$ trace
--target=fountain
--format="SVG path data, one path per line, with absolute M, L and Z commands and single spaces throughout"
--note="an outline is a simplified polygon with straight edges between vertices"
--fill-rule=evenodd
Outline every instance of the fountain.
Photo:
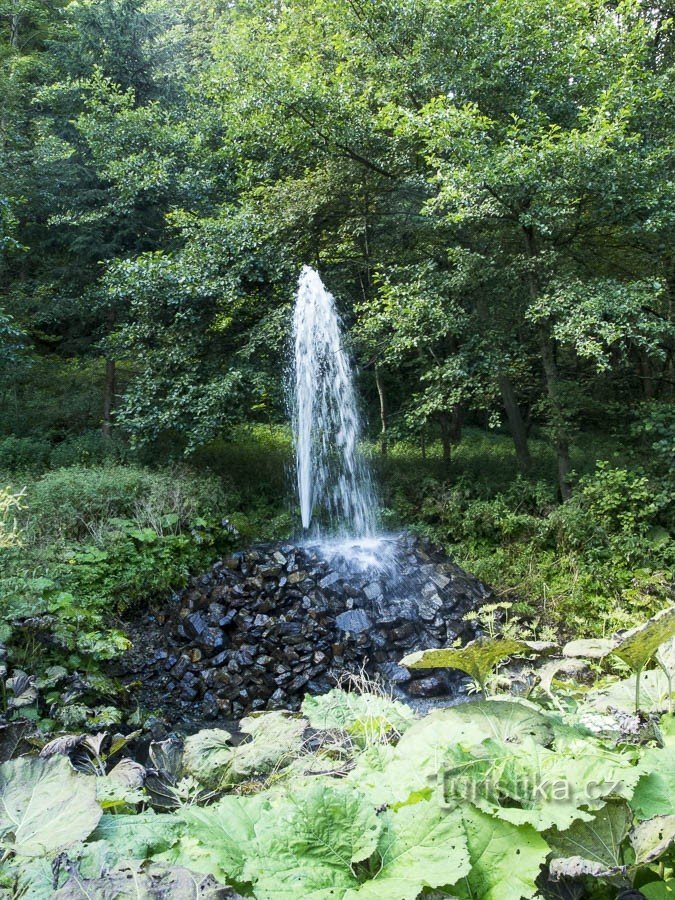
M 465 573 L 434 546 L 409 534 L 384 536 L 376 531 L 375 494 L 368 466 L 359 454 L 360 421 L 350 361 L 344 345 L 336 304 L 315 270 L 305 266 L 300 276 L 293 322 L 294 362 L 290 395 L 303 539 L 256 546 L 216 562 L 211 571 L 194 578 L 168 608 L 141 621 L 134 644 L 141 649 L 121 662 L 122 674 L 142 684 L 143 704 L 171 709 L 175 719 L 235 717 L 260 709 L 297 708 L 305 693 L 324 693 L 347 672 L 364 672 L 387 682 L 395 693 L 409 700 L 443 702 L 458 692 L 457 674 L 402 669 L 397 662 L 410 650 L 451 645 L 455 639 L 475 638 L 475 626 L 463 616 L 491 598 L 490 589 Z
M 362 570 L 369 568 L 384 570 L 393 563 L 393 539 L 376 534 L 376 499 L 369 467 L 359 452 L 361 427 L 351 363 L 344 345 L 340 318 L 333 297 L 325 288 L 318 273 L 306 265 L 300 274 L 293 320 L 294 360 L 290 385 L 290 395 L 300 513 L 307 544 L 316 546 L 323 556 L 338 564 Z
M 327 512 L 332 533 L 358 538 L 372 537 L 375 531 L 375 502 L 370 474 L 358 452 L 361 427 L 350 361 L 344 347 L 340 320 L 333 297 L 325 288 L 317 272 L 305 265 L 300 276 L 293 320 L 294 355 L 294 377 L 291 402 L 298 488 L 303 529 L 310 529 L 317 506 Z

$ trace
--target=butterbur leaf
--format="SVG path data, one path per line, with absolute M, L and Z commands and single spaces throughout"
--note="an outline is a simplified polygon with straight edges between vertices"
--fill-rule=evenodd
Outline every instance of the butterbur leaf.
M 602 659 L 614 650 L 617 645 L 617 639 L 606 639 L 599 638 L 595 639 L 580 639 L 571 641 L 564 645 L 562 652 L 564 657 L 575 658 Z
M 325 694 L 317 696 L 306 696 L 303 702 L 302 711 L 309 720 L 311 727 L 324 730 L 339 729 L 348 731 L 375 728 L 403 733 L 416 720 L 413 711 L 402 703 L 376 694 L 348 692 L 335 688 Z
M 84 878 L 73 868 L 67 881 L 53 896 L 55 900 L 113 900 L 125 897 L 147 898 L 147 900 L 163 900 L 167 898 L 174 900 L 189 900 L 226 898 L 228 894 L 225 890 L 219 891 L 218 886 L 213 879 L 195 874 L 184 868 L 157 863 L 141 868 L 141 863 L 128 861 L 96 878 Z M 232 898 L 239 896 L 232 892 L 228 895 Z
M 638 819 L 649 819 L 656 816 L 670 815 L 675 808 L 675 754 L 673 746 L 667 746 L 665 750 L 653 749 L 647 750 L 640 761 L 640 768 L 644 773 L 638 782 L 630 802 L 633 809 Z
M 571 677 L 582 672 L 586 669 L 586 664 L 580 659 L 555 659 L 538 668 L 535 673 L 539 680 L 539 686 L 546 694 L 551 694 L 553 681 L 559 673 L 563 672 L 563 676 Z
M 31 724 L 28 720 L 16 720 L 0 726 L 0 763 L 3 763 L 22 753 L 29 749 L 29 744 L 25 739 L 30 734 Z
M 273 711 L 257 716 L 250 716 L 240 721 L 240 728 L 243 733 L 251 735 L 252 740 L 238 745 L 232 752 L 231 765 L 232 773 L 240 778 L 256 774 L 269 774 L 277 766 L 288 760 L 293 754 L 297 755 L 302 748 L 303 734 L 308 724 L 306 719 L 292 716 L 280 711 Z
M 581 856 L 571 856 L 573 857 L 557 858 L 552 860 L 549 865 L 549 876 L 552 881 L 558 881 L 562 879 L 571 879 L 589 877 L 603 879 L 614 879 L 618 876 L 625 875 L 627 870 L 625 866 L 616 866 L 608 868 L 601 863 Z
M 243 881 L 246 861 L 249 856 L 256 857 L 255 829 L 258 822 L 270 806 L 268 798 L 262 795 L 254 795 L 249 797 L 226 796 L 213 806 L 201 808 L 195 807 L 182 811 L 180 815 L 185 828 L 180 840 L 169 856 L 172 862 L 186 866 L 196 871 L 212 874 L 222 881 Z
M 388 813 L 378 847 L 380 862 L 376 875 L 356 889 L 346 891 L 345 900 L 392 900 L 415 900 L 423 889 L 452 884 L 469 873 L 471 866 L 461 813 L 441 808 L 436 800 L 428 800 L 404 806 L 394 813 Z
M 185 771 L 194 776 L 200 783 L 212 789 L 217 789 L 227 782 L 228 771 L 232 762 L 233 749 L 230 743 L 231 733 L 221 729 L 205 729 L 187 738 L 185 742 L 182 762 Z
M 158 854 L 169 850 L 178 840 L 182 824 L 177 817 L 166 815 L 159 815 L 147 810 L 137 815 L 115 814 L 104 814 L 91 838 L 95 841 L 105 841 L 110 850 L 114 852 L 119 859 L 145 859 L 154 854 Z M 91 778 L 92 783 L 96 780 Z
M 11 694 L 7 701 L 7 709 L 16 709 L 32 705 L 38 700 L 38 690 L 35 684 L 35 677 L 28 675 L 20 670 L 16 670 L 11 678 L 6 681 L 6 688 Z
M 42 856 L 60 851 L 88 837 L 96 827 L 101 816 L 101 810 L 96 801 L 95 779 L 77 774 L 68 761 L 60 755 L 48 759 L 23 757 L 3 764 L 0 768 L 0 837 L 16 854 L 26 856 Z
M 40 751 L 40 757 L 45 759 L 55 755 L 66 756 L 70 756 L 76 749 L 82 745 L 85 739 L 85 735 L 64 734 L 57 737 L 48 742 Z
M 261 819 L 257 827 L 257 855 L 246 860 L 245 876 L 254 883 L 255 896 L 261 900 L 323 900 L 331 896 L 342 897 L 348 889 L 357 889 L 358 882 L 354 874 L 354 864 L 368 859 L 376 851 L 383 822 L 359 793 L 349 788 L 328 786 L 317 783 L 275 808 Z
M 675 635 L 675 604 L 658 613 L 643 624 L 632 629 L 621 636 L 620 642 L 613 652 L 617 656 L 629 665 L 635 671 L 642 669 L 647 662 L 652 658 L 660 646 Z
M 467 674 L 482 686 L 496 665 L 511 656 L 527 656 L 535 654 L 539 655 L 555 646 L 545 642 L 529 642 L 508 638 L 495 639 L 486 637 L 482 637 L 468 643 L 463 648 L 444 648 L 419 651 L 408 655 L 401 660 L 401 665 L 412 669 L 441 667 L 459 669 Z M 535 648 L 535 643 L 544 645 L 545 650 Z
M 533 897 L 537 891 L 536 879 L 549 851 L 549 845 L 531 826 L 517 826 L 495 819 L 466 803 L 461 810 L 472 867 L 469 873 L 452 886 L 452 894 L 463 900 L 516 900 Z
M 648 865 L 660 859 L 675 843 L 675 814 L 658 816 L 644 821 L 635 826 L 630 834 L 630 842 L 635 852 L 637 865 Z
M 109 772 L 107 777 L 124 785 L 130 788 L 142 788 L 144 783 L 146 771 L 144 766 L 128 758 L 124 758 L 113 767 Z
M 622 845 L 630 830 L 633 815 L 627 804 L 619 801 L 606 804 L 603 808 L 595 813 L 590 821 L 578 821 L 565 831 L 548 832 L 546 836 L 553 850 L 553 858 L 550 864 L 551 875 L 554 880 L 564 877 L 580 877 L 588 874 L 597 877 L 611 877 L 622 874 L 625 870 L 622 852 Z
M 615 708 L 623 709 L 631 712 L 635 712 L 636 682 L 637 676 L 633 675 L 629 678 L 618 681 L 606 687 L 589 691 L 584 698 L 584 706 L 599 711 Z M 640 679 L 640 708 L 646 712 L 654 712 L 663 711 L 668 708 L 668 682 L 664 673 L 659 668 L 641 673 Z
M 148 753 L 150 761 L 153 767 L 165 774 L 175 781 L 180 777 L 184 745 L 182 741 L 176 738 L 169 738 L 160 742 L 151 742 L 149 748 Z M 139 731 L 134 734 L 140 734 Z

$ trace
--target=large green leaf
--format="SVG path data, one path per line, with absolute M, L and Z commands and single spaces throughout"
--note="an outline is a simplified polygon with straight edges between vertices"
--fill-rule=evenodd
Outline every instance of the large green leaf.
M 553 827 L 564 829 L 577 819 L 591 819 L 588 808 L 598 808 L 608 797 L 629 796 L 640 773 L 632 764 L 631 757 L 607 751 L 590 741 L 570 742 L 562 752 L 554 752 L 531 741 L 521 745 L 513 745 L 488 739 L 481 746 L 468 750 L 456 746 L 448 755 L 444 781 L 445 796 L 448 802 L 470 801 L 489 814 L 517 825 L 528 824 L 540 831 Z
M 114 851 L 119 859 L 144 859 L 166 850 L 176 842 L 182 829 L 182 824 L 178 817 L 154 814 L 151 810 L 137 815 L 107 814 L 102 817 L 92 837 L 95 841 L 105 841 L 111 851 Z
M 263 793 L 248 797 L 226 796 L 213 806 L 203 808 L 195 807 L 183 811 L 179 816 L 185 827 L 180 840 L 163 858 L 173 863 L 185 866 L 196 871 L 211 874 L 223 881 L 242 881 L 245 864 L 248 857 L 256 856 L 255 830 L 257 822 L 270 807 L 269 799 Z
M 579 877 L 587 875 L 598 877 L 612 877 L 624 871 L 622 847 L 631 827 L 632 815 L 630 808 L 623 801 L 609 803 L 595 813 L 590 821 L 577 821 L 568 830 L 548 832 L 547 837 L 552 849 L 552 858 L 549 869 L 554 881 L 564 877 Z
M 251 740 L 237 746 L 232 753 L 231 762 L 231 773 L 238 780 L 252 775 L 267 774 L 300 753 L 303 743 L 303 734 L 308 724 L 306 719 L 296 717 L 280 711 L 274 711 L 243 719 L 240 724 L 241 731 L 251 736 Z
M 630 842 L 635 853 L 637 865 L 647 865 L 656 861 L 668 851 L 675 843 L 675 814 L 658 816 L 644 821 L 633 828 L 630 835 Z
M 490 816 L 467 803 L 462 809 L 462 814 L 472 866 L 470 873 L 452 886 L 451 893 L 461 900 L 514 900 L 533 897 L 537 890 L 535 882 L 549 851 L 549 845 L 534 829 L 527 825 L 518 827 Z
M 349 890 L 345 895 L 345 900 L 392 900 L 414 900 L 424 888 L 432 888 L 450 884 L 468 874 L 471 868 L 462 818 L 460 812 L 443 809 L 435 799 L 404 806 L 394 813 L 388 813 L 378 848 L 381 864 L 377 874 L 357 889 Z
M 633 712 L 635 708 L 637 675 L 614 683 L 606 687 L 590 691 L 584 696 L 584 706 L 598 711 L 604 711 L 611 708 L 622 709 Z M 664 673 L 659 668 L 641 673 L 640 680 L 640 709 L 646 712 L 663 711 L 668 708 L 668 682 Z
M 230 742 L 231 736 L 229 732 L 221 729 L 206 729 L 186 738 L 182 762 L 185 770 L 192 775 L 202 784 L 211 789 L 218 789 L 230 781 L 229 771 L 232 761 L 233 748 Z
M 345 786 L 331 787 L 321 784 L 313 784 L 295 796 L 287 799 L 280 806 L 261 818 L 256 828 L 258 842 L 256 855 L 248 858 L 244 873 L 245 879 L 254 883 L 255 895 L 260 900 L 323 900 L 332 897 L 342 897 L 347 890 L 358 888 L 358 881 L 354 874 L 354 865 L 369 858 L 376 850 L 382 828 L 382 821 L 359 793 Z
M 88 837 L 96 828 L 102 813 L 96 801 L 96 783 L 94 778 L 78 774 L 64 757 L 55 757 L 48 759 L 22 757 L 0 765 L 0 838 L 4 847 L 22 856 L 41 856 L 60 851 Z
M 635 670 L 641 670 L 662 644 L 675 635 L 675 604 L 661 611 L 644 623 L 623 634 L 618 645 L 612 652 Z
M 118 898 L 136 898 L 140 900 L 206 900 L 210 898 L 224 900 L 227 896 L 211 878 L 200 875 L 196 875 L 183 867 L 154 864 L 147 866 L 138 861 L 127 861 L 97 877 L 87 878 L 72 870 L 66 883 L 52 895 L 55 900 L 114 900 Z
M 443 648 L 418 651 L 408 655 L 401 660 L 401 665 L 414 669 L 443 667 L 459 669 L 469 675 L 482 686 L 496 665 L 510 656 L 521 656 L 540 655 L 552 651 L 557 646 L 549 642 L 524 641 L 511 638 L 498 638 L 480 637 L 460 648 Z
M 595 639 L 579 639 L 571 641 L 565 644 L 562 651 L 564 657 L 577 658 L 602 659 L 614 650 L 618 643 L 617 639 L 608 639 L 599 638 Z
M 468 748 L 479 745 L 488 738 L 495 738 L 505 743 L 516 745 L 524 741 L 533 740 L 542 743 L 550 743 L 554 737 L 550 720 L 532 704 L 519 701 L 487 700 L 435 711 L 414 723 L 402 737 L 395 748 L 385 745 L 372 745 L 356 758 L 356 765 L 348 777 L 355 787 L 364 791 L 375 805 L 394 805 L 405 802 L 411 794 L 429 794 L 442 779 L 449 748 L 460 745 Z
M 644 773 L 637 784 L 631 800 L 631 805 L 638 819 L 647 819 L 660 815 L 669 815 L 675 808 L 675 748 L 671 745 L 664 750 L 656 749 L 650 749 L 645 752 L 640 762 L 640 769 Z
M 334 689 L 325 694 L 317 696 L 306 696 L 303 702 L 302 713 L 307 716 L 312 727 L 323 730 L 337 729 L 366 734 L 371 733 L 378 735 L 383 732 L 394 731 L 402 733 L 415 721 L 415 715 L 408 706 L 377 694 L 349 692 Z

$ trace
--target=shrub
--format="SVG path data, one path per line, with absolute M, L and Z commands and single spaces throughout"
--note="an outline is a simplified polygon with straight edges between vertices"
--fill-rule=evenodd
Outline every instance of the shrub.
M 48 441 L 36 438 L 24 437 L 18 437 L 11 435 L 0 440 L 0 471 L 34 473 L 43 471 L 47 467 L 51 446 Z
M 79 435 L 68 437 L 52 449 L 49 458 L 50 468 L 55 469 L 73 466 L 93 466 L 105 463 L 122 462 L 126 456 L 126 449 L 124 443 L 116 438 L 107 438 L 99 431 L 90 431 Z
M 72 540 L 88 536 L 99 538 L 112 519 L 130 519 L 161 531 L 167 526 L 178 532 L 199 515 L 207 517 L 221 515 L 225 508 L 225 498 L 217 480 L 195 476 L 179 470 L 155 472 L 132 466 L 111 465 L 104 467 L 73 466 L 47 473 L 33 485 L 28 495 L 29 511 L 25 524 L 27 533 L 36 541 L 61 539 Z M 173 517 L 170 527 L 168 517 Z

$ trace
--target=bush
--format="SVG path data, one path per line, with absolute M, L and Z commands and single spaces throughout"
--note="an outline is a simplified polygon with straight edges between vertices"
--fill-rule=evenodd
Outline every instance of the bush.
M 0 440 L 0 471 L 19 473 L 35 473 L 42 472 L 47 466 L 51 450 L 51 446 L 48 441 L 36 438 L 24 437 L 18 437 L 11 435 Z
M 198 477 L 180 470 L 157 472 L 131 466 L 111 465 L 103 467 L 72 466 L 47 473 L 32 485 L 28 493 L 29 510 L 25 523 L 26 531 L 34 541 L 80 539 L 84 537 L 99 538 L 113 519 L 131 519 L 141 526 L 147 525 L 161 532 L 167 529 L 177 532 L 188 526 L 193 518 L 222 516 L 227 502 L 217 479 Z
M 126 448 L 123 442 L 116 438 L 107 438 L 99 431 L 91 431 L 80 435 L 68 437 L 52 449 L 49 458 L 50 468 L 55 469 L 73 466 L 93 466 L 105 463 L 123 462 L 127 456 Z

